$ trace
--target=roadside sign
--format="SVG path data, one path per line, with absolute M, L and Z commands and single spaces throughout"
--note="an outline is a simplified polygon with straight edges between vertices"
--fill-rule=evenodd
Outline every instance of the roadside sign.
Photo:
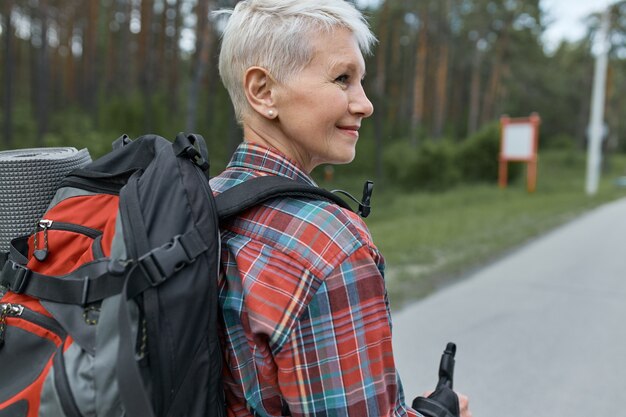
M 511 118 L 507 116 L 502 116 L 500 120 L 501 124 L 501 133 L 499 163 L 499 186 L 504 189 L 507 185 L 508 177 L 508 162 L 525 162 L 527 165 L 527 188 L 529 192 L 534 192 L 536 187 L 537 167 L 537 153 L 540 119 L 538 113 L 533 113 L 527 118 Z

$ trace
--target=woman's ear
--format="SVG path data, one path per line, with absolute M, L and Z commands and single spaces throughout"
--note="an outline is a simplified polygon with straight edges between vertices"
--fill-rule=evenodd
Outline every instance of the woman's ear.
M 274 100 L 275 96 L 274 92 L 275 82 L 266 69 L 261 67 L 251 67 L 244 73 L 244 89 L 248 102 L 252 109 L 262 116 L 271 119 L 276 118 L 276 113 Z

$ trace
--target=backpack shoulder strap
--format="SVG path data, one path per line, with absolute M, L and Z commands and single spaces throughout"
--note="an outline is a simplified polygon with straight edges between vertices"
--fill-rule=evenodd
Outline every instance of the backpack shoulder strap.
M 248 180 L 227 190 L 219 195 L 215 198 L 219 220 L 222 221 L 239 213 L 245 210 L 277 197 L 297 197 L 308 198 L 316 200 L 324 200 L 338 205 L 353 212 L 351 207 L 341 198 L 327 190 L 284 177 L 278 176 L 263 176 Z

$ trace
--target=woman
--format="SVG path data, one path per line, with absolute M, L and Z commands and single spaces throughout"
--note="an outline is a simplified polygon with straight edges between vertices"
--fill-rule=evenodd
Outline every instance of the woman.
M 225 391 L 229 416 L 349 416 L 418 415 L 406 405 L 392 352 L 390 317 L 383 277 L 384 261 L 359 216 L 326 202 L 283 197 L 248 211 L 222 229 L 222 276 L 220 300 L 224 321 Z M 360 12 L 344 0 L 249 0 L 239 2 L 231 14 L 224 32 L 219 64 L 220 74 L 232 100 L 238 120 L 243 125 L 244 141 L 237 149 L 227 169 L 210 183 L 217 194 L 252 177 L 277 174 L 314 185 L 309 173 L 320 164 L 339 164 L 352 162 L 362 121 L 374 112 L 362 86 L 366 66 L 361 52 L 368 53 L 375 40 Z M 469 416 L 466 399 L 462 397 L 463 416 Z

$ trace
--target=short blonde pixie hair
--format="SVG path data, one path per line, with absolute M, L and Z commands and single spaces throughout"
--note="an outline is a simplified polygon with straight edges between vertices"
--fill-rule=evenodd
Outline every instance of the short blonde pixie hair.
M 219 59 L 219 73 L 233 103 L 237 119 L 241 123 L 246 112 L 250 110 L 245 94 L 243 84 L 244 73 L 251 67 L 258 66 L 267 69 L 278 82 L 284 82 L 308 65 L 314 54 L 310 40 L 316 31 L 329 32 L 338 27 L 345 28 L 352 32 L 363 54 L 368 55 L 376 39 L 363 15 L 351 4 L 343 0 L 245 0 L 239 2 L 233 10 L 219 11 L 215 15 L 226 14 L 230 15 L 222 36 L 222 44 Z

